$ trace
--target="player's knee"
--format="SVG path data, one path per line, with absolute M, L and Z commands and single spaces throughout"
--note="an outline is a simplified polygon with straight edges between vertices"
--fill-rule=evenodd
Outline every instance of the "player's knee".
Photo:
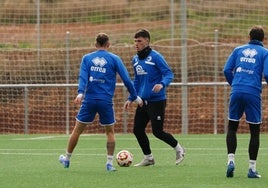
M 235 121 L 229 120 L 228 131 L 231 132 L 237 132 L 238 127 L 239 125 L 239 121 Z
M 156 138 L 161 139 L 162 139 L 164 134 L 163 130 L 159 130 L 157 129 L 155 130 L 154 128 L 153 133 L 153 134 Z
M 140 128 L 139 126 L 134 126 L 133 130 L 133 134 L 137 137 L 142 136 L 145 134 L 145 130 Z
M 138 128 L 135 126 L 134 125 L 133 132 L 134 135 L 139 135 L 139 131 L 140 132 Z

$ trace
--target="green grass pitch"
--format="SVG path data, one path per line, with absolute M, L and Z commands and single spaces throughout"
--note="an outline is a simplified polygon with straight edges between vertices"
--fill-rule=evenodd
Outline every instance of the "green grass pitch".
M 268 183 L 268 135 L 264 134 L 261 135 L 261 144 L 257 164 L 257 168 L 262 177 L 261 179 L 247 179 L 248 162 L 247 145 L 248 147 L 249 134 L 240 134 L 238 137 L 238 145 L 236 157 L 236 166 L 234 178 L 225 178 L 227 156 L 226 154 L 225 135 L 174 135 L 186 149 L 185 160 L 179 165 L 175 165 L 175 151 L 167 145 L 150 135 L 151 146 L 156 162 L 155 166 L 141 167 L 120 167 L 114 162 L 117 172 L 107 172 L 105 169 L 106 155 L 106 139 L 105 135 L 82 135 L 72 157 L 70 169 L 64 169 L 58 160 L 59 155 L 64 153 L 69 135 L 0 135 L 0 187 L 25 188 L 83 188 L 87 187 L 114 188 L 179 188 L 228 188 L 267 187 Z M 134 164 L 139 162 L 143 156 L 133 134 L 117 134 L 116 153 L 122 149 L 126 149 L 132 152 L 134 156 Z

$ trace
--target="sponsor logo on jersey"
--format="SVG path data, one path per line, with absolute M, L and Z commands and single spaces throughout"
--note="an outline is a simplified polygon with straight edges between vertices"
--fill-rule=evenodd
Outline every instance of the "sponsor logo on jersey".
M 139 61 L 137 57 L 135 60 L 135 61 L 134 65 L 136 70 L 137 75 L 143 75 L 148 74 L 140 64 L 139 66 Z M 147 64 L 151 65 L 155 65 L 155 63 L 151 61 L 152 59 L 152 57 L 150 56 L 148 56 L 145 61 L 144 63 Z
M 139 66 L 139 61 L 137 57 L 135 60 L 135 63 L 133 64 L 135 68 L 137 75 L 144 75 L 148 73 L 143 69 L 143 68 L 140 64 Z
M 90 82 L 94 82 L 105 83 L 105 80 L 101 79 L 97 79 L 92 77 L 91 75 L 89 78 L 89 79 Z
M 106 73 L 106 68 L 102 67 L 106 64 L 107 64 L 107 60 L 106 62 L 105 58 L 101 57 L 101 58 L 99 57 L 97 57 L 92 60 L 92 61 L 95 66 L 91 66 L 90 70 L 96 72 Z
M 143 68 L 141 65 L 139 65 L 135 67 L 137 75 L 143 75 L 148 74 Z
M 236 72 L 240 73 L 243 72 L 250 74 L 253 74 L 255 72 L 253 70 L 243 69 L 242 67 L 238 67 L 236 70 Z
M 257 51 L 254 49 L 246 48 L 248 49 L 243 50 L 242 53 L 244 56 L 245 57 L 240 57 L 240 61 L 243 62 L 250 63 L 254 63 L 256 62 L 256 58 L 255 60 L 254 56 L 257 55 Z

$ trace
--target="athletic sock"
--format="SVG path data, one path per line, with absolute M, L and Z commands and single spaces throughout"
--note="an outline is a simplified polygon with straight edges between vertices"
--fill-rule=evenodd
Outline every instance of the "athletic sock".
M 228 164 L 232 161 L 234 164 L 234 160 L 235 154 L 231 153 L 229 153 L 228 156 L 228 163 L 226 164 Z
M 183 149 L 181 145 L 180 145 L 178 141 L 176 148 L 175 146 L 174 149 L 176 151 L 182 151 Z
M 72 153 L 66 152 L 66 159 L 69 160 L 70 160 Z
M 111 164 L 112 166 L 113 162 L 113 155 L 107 155 L 107 164 Z
M 249 169 L 252 169 L 253 172 L 257 171 L 256 170 L 256 160 L 249 160 Z
M 147 155 L 144 155 L 144 158 L 147 159 L 152 160 L 153 159 L 153 155 L 151 154 Z

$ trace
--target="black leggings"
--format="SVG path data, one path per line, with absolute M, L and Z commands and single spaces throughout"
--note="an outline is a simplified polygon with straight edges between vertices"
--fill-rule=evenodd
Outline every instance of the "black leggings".
M 260 142 L 260 124 L 250 124 L 249 122 L 250 135 L 250 139 L 248 148 L 249 158 L 251 160 L 255 160 L 257 159 Z M 229 153 L 233 153 L 235 154 L 237 146 L 237 139 L 236 135 L 239 124 L 239 121 L 233 121 L 229 120 L 228 130 L 226 138 L 227 149 L 228 155 Z
M 149 102 L 149 103 L 144 102 L 144 105 L 141 107 L 137 107 L 134 119 L 134 127 L 133 132 L 136 137 L 141 148 L 145 156 L 146 155 L 151 154 L 151 152 L 150 143 L 145 131 L 147 126 L 148 122 L 151 121 L 151 124 L 153 135 L 159 139 L 163 141 L 172 147 L 176 147 L 176 146 L 178 142 L 171 134 L 166 132 L 163 130 L 164 122 L 165 110 L 166 104 L 166 100 L 162 100 L 162 101 L 153 102 Z

